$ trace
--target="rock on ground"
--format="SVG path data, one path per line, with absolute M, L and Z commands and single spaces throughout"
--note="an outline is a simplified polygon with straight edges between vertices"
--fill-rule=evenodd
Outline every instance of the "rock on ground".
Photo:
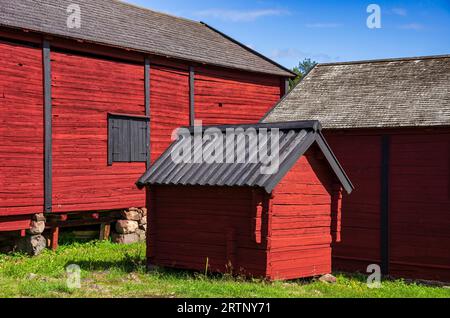
M 140 221 L 142 217 L 140 211 L 136 210 L 131 210 L 131 209 L 129 210 L 125 210 L 121 212 L 122 217 L 127 220 L 138 221 Z
M 27 236 L 22 238 L 18 241 L 17 248 L 19 252 L 23 252 L 33 256 L 40 254 L 46 247 L 46 240 L 44 236 L 40 235 L 30 235 L 32 236 Z
M 326 274 L 322 276 L 319 278 L 319 282 L 320 281 L 324 283 L 336 283 L 336 277 L 330 274 Z
M 123 234 L 113 233 L 112 236 L 112 240 L 114 243 L 125 244 L 129 244 L 139 242 L 139 235 L 136 233 Z
M 136 232 L 136 233 L 139 237 L 140 242 L 141 241 L 145 241 L 146 239 L 146 233 L 145 231 L 141 229 L 137 229 Z
M 134 233 L 139 227 L 139 225 L 137 221 L 127 220 L 118 220 L 115 227 L 116 231 L 120 234 L 127 234 Z

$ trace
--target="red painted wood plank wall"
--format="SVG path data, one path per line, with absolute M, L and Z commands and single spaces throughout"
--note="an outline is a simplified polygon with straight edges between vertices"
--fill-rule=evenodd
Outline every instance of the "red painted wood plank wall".
M 289 279 L 314 276 L 331 272 L 331 245 L 332 241 L 331 232 L 331 198 L 334 179 L 333 174 L 326 161 L 318 158 L 318 154 L 313 147 L 303 156 L 299 160 L 280 182 L 275 189 L 273 193 L 271 216 L 271 225 L 268 274 L 272 279 Z
M 281 91 L 280 82 L 280 78 L 268 75 L 256 75 L 243 72 L 203 67 L 197 67 L 195 71 L 195 118 L 203 121 L 203 125 L 228 124 L 251 123 L 258 122 L 264 115 L 280 98 Z
M 144 194 L 135 187 L 134 183 L 145 170 L 145 163 L 115 163 L 111 166 L 107 166 L 107 112 L 141 115 L 145 115 L 144 98 L 144 66 L 64 53 L 52 52 L 53 144 L 53 212 L 113 209 L 145 205 Z
M 102 48 L 88 46 L 55 39 L 57 50 L 52 45 L 51 60 L 52 73 L 53 175 L 53 212 L 62 212 L 115 209 L 144 205 L 145 197 L 144 192 L 137 189 L 134 183 L 145 170 L 145 163 L 116 163 L 107 167 L 107 112 L 145 115 L 144 96 L 144 64 L 140 62 L 135 53 L 115 53 L 113 58 L 101 57 Z M 2 60 L 0 71 L 2 119 L 0 154 L 2 160 L 1 171 L 2 191 L 0 195 L 0 215 L 31 214 L 43 212 L 43 95 L 42 50 L 17 44 L 1 43 Z M 196 68 L 196 115 L 207 124 L 256 121 L 279 99 L 281 92 L 279 76 L 269 76 L 203 66 Z M 150 71 L 151 159 L 155 161 L 171 142 L 171 134 L 176 127 L 189 125 L 189 77 L 187 64 L 157 58 Z M 84 51 L 92 50 L 97 57 L 84 53 L 74 53 L 78 45 Z M 25 40 L 40 43 L 40 37 L 27 36 Z M 220 111 L 215 111 L 217 101 L 224 103 Z M 127 62 L 118 58 L 125 58 L 130 54 L 132 62 Z M 253 101 L 264 100 L 254 107 Z M 111 53 L 105 49 L 105 56 Z M 67 45 L 71 51 L 64 50 Z
M 393 276 L 450 281 L 450 129 L 397 129 L 384 131 L 376 130 L 361 130 L 342 132 L 326 131 L 327 139 L 355 186 L 354 192 L 349 196 L 343 196 L 342 242 L 333 249 L 333 264 L 336 269 L 365 272 L 368 264 L 380 264 L 380 200 L 381 160 L 381 140 L 383 133 L 390 136 L 389 188 L 389 273 Z
M 152 187 L 151 194 L 154 199 L 151 207 L 154 212 L 152 224 L 148 241 L 149 245 L 147 249 L 150 263 L 164 266 L 193 269 L 204 271 L 208 262 L 210 271 L 226 272 L 230 270 L 227 266 L 231 260 L 233 268 L 238 272 L 241 266 L 246 268 L 245 274 L 265 276 L 266 264 L 266 252 L 267 246 L 265 241 L 257 242 L 254 238 L 255 229 L 252 225 L 256 216 L 252 189 L 239 187 L 177 186 Z M 261 227 L 267 229 L 267 213 L 263 213 Z M 263 236 L 267 236 L 267 231 L 263 230 Z
M 0 216 L 30 213 L 39 213 L 43 211 L 43 153 L 44 149 L 43 136 L 43 111 L 42 52 L 40 48 L 29 47 L 16 44 L 1 42 L 0 47 L 0 177 Z

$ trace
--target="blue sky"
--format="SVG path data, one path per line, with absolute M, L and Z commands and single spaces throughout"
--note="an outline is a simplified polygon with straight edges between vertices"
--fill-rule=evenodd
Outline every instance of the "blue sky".
M 428 0 L 368 1 L 350 0 L 332 1 L 326 0 L 320 1 L 286 0 L 282 1 L 260 0 L 190 0 L 125 0 L 128 2 L 159 11 L 207 23 L 287 67 L 291 68 L 306 56 L 320 62 L 344 61 L 426 55 L 450 54 L 450 0 Z M 368 5 L 373 3 L 381 7 L 381 29 L 369 29 L 365 23 L 369 15 L 366 10 Z

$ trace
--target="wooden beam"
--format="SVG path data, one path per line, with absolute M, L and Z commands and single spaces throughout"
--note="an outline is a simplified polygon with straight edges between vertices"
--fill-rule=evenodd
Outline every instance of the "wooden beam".
M 381 191 L 380 206 L 381 210 L 380 217 L 380 248 L 381 268 L 382 274 L 386 275 L 389 274 L 389 171 L 390 149 L 390 135 L 383 135 L 381 143 Z
M 45 139 L 44 148 L 44 208 L 45 212 L 52 212 L 52 100 L 51 77 L 51 55 L 50 44 L 48 40 L 43 40 L 42 45 L 43 71 L 44 99 L 44 126 L 45 134 L 44 141 Z
M 100 226 L 100 231 L 99 240 L 108 240 L 110 236 L 111 223 L 102 223 Z
M 51 233 L 50 244 L 51 249 L 54 251 L 58 248 L 59 234 L 59 227 L 55 227 L 51 229 Z
M 145 94 L 144 92 L 145 98 L 145 113 L 148 119 L 150 116 L 150 59 L 147 57 L 144 62 L 144 70 L 145 72 L 144 79 L 145 85 L 144 83 Z M 150 149 L 151 144 L 150 143 L 151 125 L 150 121 L 148 121 L 147 126 L 147 142 L 146 140 L 147 156 L 146 166 L 147 170 L 150 166 L 151 162 L 151 147 Z
M 194 126 L 195 120 L 195 70 L 193 66 L 190 66 L 189 71 L 189 110 L 190 126 Z

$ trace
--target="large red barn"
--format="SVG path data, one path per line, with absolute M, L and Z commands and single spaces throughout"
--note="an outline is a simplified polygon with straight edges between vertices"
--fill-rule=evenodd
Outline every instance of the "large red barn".
M 201 120 L 207 124 L 244 123 L 257 121 L 284 94 L 286 79 L 292 76 L 291 72 L 205 24 L 155 12 L 117 1 L 103 0 L 81 0 L 76 2 L 78 7 L 67 11 L 73 1 L 1 1 L 0 28 L 0 176 L 1 180 L 0 203 L 0 231 L 23 231 L 30 228 L 30 221 L 42 222 L 41 212 L 47 215 L 47 227 L 53 227 L 53 236 L 57 239 L 57 229 L 71 220 L 72 212 L 84 212 L 83 218 L 77 217 L 75 223 L 98 222 L 105 214 L 100 212 L 145 206 L 145 194 L 134 186 L 134 182 L 170 143 L 172 129 Z M 78 10 L 81 15 L 80 26 L 69 24 Z
M 342 241 L 333 251 L 335 269 L 365 272 L 368 264 L 378 264 L 385 274 L 403 277 L 450 281 L 450 56 L 423 57 L 328 64 L 319 64 L 304 78 L 302 82 L 265 117 L 264 122 L 311 119 L 320 120 L 324 128 L 324 133 L 355 186 L 354 194 L 343 199 Z

